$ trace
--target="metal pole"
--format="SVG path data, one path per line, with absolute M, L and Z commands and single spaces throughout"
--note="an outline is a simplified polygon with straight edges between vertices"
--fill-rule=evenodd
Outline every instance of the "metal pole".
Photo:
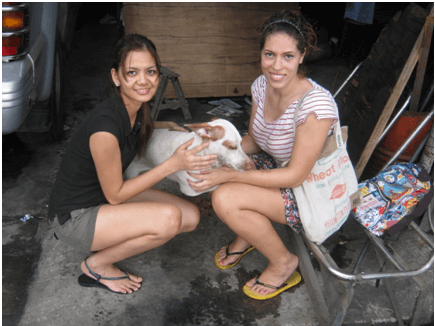
M 434 249 L 434 244 L 432 240 L 427 236 L 427 234 L 422 231 L 414 221 L 412 221 L 409 225 L 422 239 L 423 240 L 433 249 Z
M 382 167 L 381 171 L 388 167 L 391 163 L 395 161 L 401 154 L 417 135 L 426 124 L 433 116 L 434 115 L 434 111 L 432 108 L 432 110 L 425 118 L 417 127 L 407 139 L 395 153 L 386 164 Z
M 357 71 L 359 69 L 363 62 L 360 62 L 354 69 L 352 72 L 340 87 L 335 93 L 333 96 L 334 99 L 340 92 L 344 87 Z
M 426 144 L 432 132 L 428 134 L 427 134 L 416 150 L 414 154 L 412 156 L 409 162 L 412 163 L 414 163 L 416 160 L 418 156 L 425 147 Z
M 366 241 L 362 250 L 352 271 L 352 274 L 358 274 L 359 270 L 359 268 L 364 258 L 370 244 L 371 243 L 369 237 Z
M 389 131 L 396 121 L 407 107 L 410 102 L 411 98 L 411 96 L 410 94 L 402 107 L 396 115 L 385 129 L 381 136 L 380 137 L 377 143 L 378 144 L 380 143 L 387 133 Z

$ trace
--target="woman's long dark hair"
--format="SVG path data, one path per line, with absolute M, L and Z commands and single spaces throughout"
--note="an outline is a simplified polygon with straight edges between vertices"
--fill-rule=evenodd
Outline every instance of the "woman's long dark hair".
M 112 64 L 111 68 L 115 69 L 118 74 L 121 71 L 125 78 L 125 73 L 123 68 L 128 54 L 132 51 L 141 51 L 146 50 L 151 54 L 155 61 L 158 73 L 160 72 L 161 63 L 154 43 L 145 36 L 137 34 L 129 34 L 120 39 L 115 46 Z M 142 114 L 142 120 L 140 134 L 141 134 L 139 147 L 138 150 L 139 159 L 143 154 L 147 144 L 153 132 L 154 128 L 150 110 L 148 103 L 144 103 L 141 108 Z M 112 83 L 115 88 L 115 92 L 120 96 L 119 88 Z

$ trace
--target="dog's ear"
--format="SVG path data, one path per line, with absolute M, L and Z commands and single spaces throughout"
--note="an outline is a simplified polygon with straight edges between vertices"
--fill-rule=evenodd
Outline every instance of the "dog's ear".
M 195 124 L 187 124 L 186 126 L 190 129 L 198 134 L 203 140 L 216 141 L 223 138 L 225 135 L 225 129 L 221 126 L 212 126 L 207 123 L 197 123 Z

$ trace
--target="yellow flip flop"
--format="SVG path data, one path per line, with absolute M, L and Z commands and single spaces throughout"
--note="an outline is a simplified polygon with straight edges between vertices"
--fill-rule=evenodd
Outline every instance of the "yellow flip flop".
M 251 288 L 245 285 L 243 288 L 243 291 L 247 296 L 257 300 L 266 300 L 274 297 L 286 290 L 298 284 L 301 280 L 301 275 L 295 270 L 290 277 L 280 286 L 278 287 L 271 285 L 266 284 L 259 282 L 259 278 L 261 273 L 257 275 L 254 285 L 259 284 L 263 286 L 271 288 L 277 290 L 273 292 L 266 295 L 263 295 L 251 290 Z
M 240 255 L 240 257 L 234 262 L 230 264 L 225 266 L 221 265 L 219 259 L 218 261 L 218 256 L 220 252 L 220 251 L 217 252 L 214 259 L 215 264 L 218 268 L 222 270 L 226 270 L 231 268 L 238 264 L 242 257 L 251 251 L 255 249 L 253 246 L 251 246 L 244 251 L 242 252 L 237 252 L 229 253 L 229 247 L 232 242 L 232 241 L 228 243 L 226 247 L 226 255 L 224 259 L 231 255 Z

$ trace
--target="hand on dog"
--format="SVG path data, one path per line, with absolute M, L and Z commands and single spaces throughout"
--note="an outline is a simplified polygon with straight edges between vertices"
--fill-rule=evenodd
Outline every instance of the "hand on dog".
M 212 154 L 200 156 L 195 155 L 209 146 L 209 143 L 203 143 L 189 150 L 188 148 L 194 141 L 193 137 L 192 139 L 181 145 L 177 149 L 171 157 L 176 167 L 176 171 L 183 170 L 202 170 L 211 169 L 218 155 Z
M 177 131 L 186 132 L 188 133 L 189 131 L 183 127 L 173 122 L 168 122 L 168 129 L 171 131 Z
M 192 180 L 187 180 L 191 188 L 197 192 L 203 192 L 217 185 L 231 181 L 233 175 L 238 172 L 231 167 L 225 166 L 221 166 L 221 167 L 209 170 L 202 171 L 199 173 L 187 172 L 189 175 L 198 180 L 197 182 L 191 181 Z
M 155 129 L 167 129 L 171 131 L 179 131 L 188 133 L 189 131 L 183 127 L 174 122 L 170 121 L 154 121 L 154 125 Z

